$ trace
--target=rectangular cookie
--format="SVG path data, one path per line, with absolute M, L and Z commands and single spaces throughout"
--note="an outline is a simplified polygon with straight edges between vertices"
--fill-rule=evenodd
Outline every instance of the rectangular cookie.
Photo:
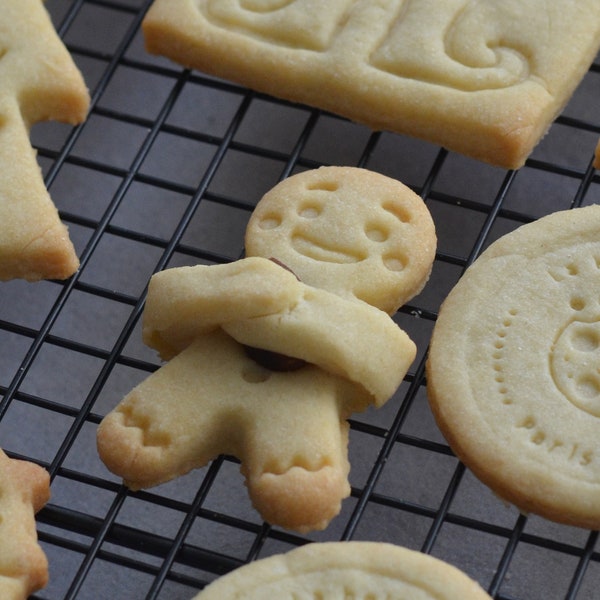
M 89 95 L 82 77 L 56 32 L 41 0 L 0 0 L 0 13 L 3 24 L 9 23 L 10 27 L 0 27 L 0 181 L 0 280 L 19 278 L 30 280 L 67 278 L 77 270 L 79 262 L 71 241 L 45 186 L 39 165 L 29 139 L 29 128 L 36 122 L 52 119 L 74 124 L 85 120 L 89 104 Z
M 480 160 L 505 168 L 519 168 L 568 100 L 600 49 L 600 2 L 596 0 L 502 0 L 389 0 L 383 3 L 364 0 L 250 0 L 155 0 L 142 25 L 148 52 L 163 55 L 179 63 L 271 95 L 325 109 L 379 130 L 388 130 L 421 138 Z

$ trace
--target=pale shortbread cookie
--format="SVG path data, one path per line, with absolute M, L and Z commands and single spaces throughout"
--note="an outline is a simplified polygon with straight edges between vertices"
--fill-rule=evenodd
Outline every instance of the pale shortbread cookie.
M 341 500 L 349 495 L 347 450 L 348 438 L 347 418 L 351 409 L 366 405 L 368 399 L 363 389 L 342 378 L 311 365 L 289 372 L 270 371 L 249 358 L 242 345 L 219 329 L 199 338 L 135 388 L 100 424 L 97 438 L 99 455 L 108 468 L 133 489 L 145 488 L 167 481 L 205 464 L 222 453 L 239 457 L 252 503 L 264 519 L 271 524 L 300 531 L 324 528 L 340 512 Z
M 0 178 L 0 280 L 19 278 L 30 280 L 67 278 L 77 270 L 79 261 L 68 235 L 67 229 L 61 222 L 45 186 L 35 152 L 30 143 L 29 130 L 34 123 L 46 120 L 56 120 L 74 124 L 84 120 L 88 111 L 89 95 L 81 75 L 58 36 L 41 0 L 0 0 L 0 11 L 2 23 L 0 30 L 0 163 L 2 167 Z
M 193 600 L 232 600 L 236 599 L 255 600 L 332 599 L 337 598 L 435 600 L 490 600 L 490 596 L 473 580 L 463 572 L 448 563 L 429 555 L 388 543 L 351 541 L 339 542 L 311 543 L 282 554 L 274 555 L 245 565 L 216 580 L 195 596 Z
M 354 299 L 358 298 L 391 314 L 419 292 L 428 280 L 435 254 L 437 240 L 431 215 L 421 198 L 401 182 L 369 170 L 352 167 L 323 167 L 292 176 L 282 181 L 263 196 L 253 212 L 246 230 L 245 243 L 247 256 L 273 257 L 287 265 L 293 265 L 293 270 L 302 282 Z
M 438 424 L 459 458 L 498 495 L 525 512 L 536 513 L 555 521 L 595 529 L 600 527 L 600 301 L 600 205 L 562 211 L 523 226 L 492 244 L 470 267 L 443 303 L 432 337 L 427 376 L 429 397 Z
M 175 268 L 154 275 L 150 281 L 143 319 L 143 339 L 169 362 L 138 385 L 102 422 L 98 430 L 98 451 L 106 466 L 134 489 L 156 485 L 185 473 L 224 453 L 239 457 L 252 502 L 266 522 L 302 532 L 326 527 L 350 492 L 348 481 L 348 416 L 371 405 L 380 406 L 394 394 L 415 357 L 416 346 L 385 311 L 347 292 L 345 279 L 336 276 L 342 290 L 326 290 L 297 278 L 296 268 L 302 271 L 303 255 L 298 254 L 286 264 L 255 255 L 229 264 Z M 370 244 L 360 250 L 363 257 L 343 273 L 358 280 L 387 308 L 395 306 L 406 282 L 414 294 L 428 277 L 435 250 L 435 231 L 420 210 L 424 205 L 418 195 L 401 204 L 403 220 L 381 208 L 395 203 L 396 196 L 387 197 L 376 184 L 358 200 L 343 184 L 343 170 L 318 171 L 332 175 L 350 197 L 345 230 L 337 231 L 337 209 L 328 212 L 326 204 L 338 205 L 343 193 L 318 196 L 324 210 L 315 223 L 329 218 L 331 235 L 328 244 L 331 252 L 355 243 L 355 228 L 364 231 Z M 422 263 L 418 285 L 413 274 L 406 278 L 394 267 L 395 288 L 382 273 L 388 270 L 383 260 L 394 248 L 385 240 L 394 240 L 408 273 L 420 260 L 421 247 L 429 260 Z M 359 176 L 377 182 L 377 177 L 363 170 L 349 170 L 351 181 Z M 424 242 L 414 235 L 413 217 L 428 224 L 420 229 Z M 327 233 L 327 226 L 318 224 L 314 240 Z M 290 206 L 302 206 L 302 197 L 289 197 Z M 281 240 L 274 245 L 276 256 L 286 244 Z M 408 245 L 398 236 L 396 230 L 407 234 Z M 309 172 L 299 177 L 299 181 L 312 180 Z M 362 260 L 372 265 L 361 273 Z M 343 241 L 342 231 L 347 231 L 350 242 Z M 331 268 L 326 257 L 322 268 Z M 313 264 L 306 274 L 318 271 Z M 410 191 L 402 189 L 402 200 Z M 370 289 L 366 276 L 372 276 Z
M 34 515 L 48 501 L 50 494 L 48 472 L 34 463 L 10 458 L 0 449 L 0 599 L 5 600 L 25 600 L 29 595 L 45 586 L 48 579 L 48 565 L 46 557 L 38 542 Z
M 382 311 L 363 302 L 351 301 L 299 282 L 290 272 L 266 258 L 251 257 L 227 265 L 184 267 L 157 273 L 151 280 L 143 324 L 144 340 L 171 360 L 136 387 L 102 422 L 97 432 L 100 458 L 133 489 L 154 486 L 203 465 L 223 452 L 239 457 L 253 504 L 267 522 L 302 531 L 324 528 L 340 509 L 340 501 L 349 494 L 347 449 L 348 437 L 347 417 L 371 404 L 381 405 L 394 393 L 415 357 L 416 348 L 408 336 Z M 277 372 L 259 365 L 247 355 L 244 343 L 301 359 L 309 364 L 290 372 Z
M 464 154 L 506 168 L 519 168 L 568 100 L 600 48 L 600 3 L 596 0 L 476 0 L 391 0 L 383 3 L 366 0 L 250 0 L 155 0 L 143 24 L 146 46 L 151 53 L 164 55 L 183 65 L 238 82 L 253 89 L 325 109 L 380 130 L 389 130 L 422 138 Z

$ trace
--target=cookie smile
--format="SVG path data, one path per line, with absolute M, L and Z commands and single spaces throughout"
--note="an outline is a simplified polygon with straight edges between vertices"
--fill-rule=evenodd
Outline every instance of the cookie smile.
M 357 252 L 351 252 L 336 248 L 329 248 L 324 244 L 306 236 L 301 234 L 295 234 L 291 240 L 292 246 L 296 252 L 304 256 L 321 262 L 325 262 L 343 264 L 354 264 L 365 259 Z

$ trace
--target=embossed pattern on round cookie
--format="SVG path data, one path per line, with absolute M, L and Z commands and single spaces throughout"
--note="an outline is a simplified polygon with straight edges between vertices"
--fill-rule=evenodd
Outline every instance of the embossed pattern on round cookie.
M 555 213 L 523 226 L 493 243 L 470 267 L 443 303 L 433 334 L 427 367 L 428 395 L 438 424 L 459 458 L 496 493 L 525 512 L 532 512 L 559 522 L 596 529 L 600 526 L 600 294 L 600 205 Z
M 420 197 L 399 181 L 368 170 L 354 167 L 323 167 L 289 177 L 270 190 L 258 203 L 249 221 L 245 239 L 247 256 L 274 257 L 290 268 L 305 283 L 340 295 L 362 300 L 391 314 L 421 290 L 429 278 L 436 248 L 436 235 L 431 215 Z
M 425 554 L 388 543 L 352 541 L 313 543 L 295 549 L 285 554 L 279 554 L 245 565 L 215 581 L 196 596 L 193 600 L 232 600 L 237 597 L 252 600 L 270 600 L 275 598 L 283 600 L 302 598 L 317 600 L 327 598 L 409 598 L 413 600 L 490 600 L 490 596 L 474 581 L 454 566 Z

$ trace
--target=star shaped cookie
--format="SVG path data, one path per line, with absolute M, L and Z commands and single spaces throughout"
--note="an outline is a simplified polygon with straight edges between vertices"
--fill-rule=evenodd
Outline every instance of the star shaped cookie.
M 30 143 L 29 130 L 34 123 L 46 120 L 56 120 L 74 124 L 82 122 L 88 112 L 89 95 L 81 75 L 58 36 L 41 0 L 0 0 L 0 166 L 0 280 L 19 278 L 33 281 L 41 279 L 66 279 L 77 270 L 79 262 L 66 228 L 62 222 L 45 186 L 35 152 Z
M 0 597 L 4 600 L 25 600 L 30 594 L 46 585 L 48 577 L 48 568 L 46 556 L 37 541 L 36 528 L 34 514 L 41 509 L 50 497 L 48 472 L 31 462 L 10 458 L 0 449 Z

